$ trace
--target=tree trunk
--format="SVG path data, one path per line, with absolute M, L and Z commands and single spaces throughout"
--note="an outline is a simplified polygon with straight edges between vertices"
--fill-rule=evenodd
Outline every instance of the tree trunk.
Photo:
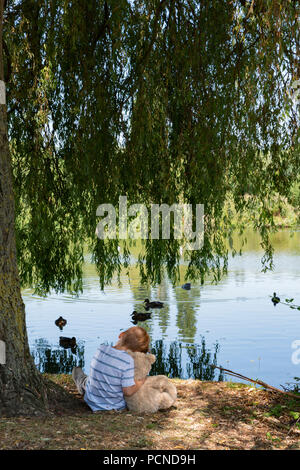
M 6 104 L 0 104 L 0 339 L 6 343 L 6 364 L 0 364 L 0 415 L 32 414 L 47 410 L 47 400 L 46 387 L 41 375 L 35 367 L 34 362 L 29 350 L 25 319 L 25 310 L 21 295 L 17 263 L 14 219 L 15 215 L 14 208 L 14 198 L 12 182 L 12 172 L 8 141 Z M 2 35 L 4 0 L 0 0 L 0 80 L 4 80 L 2 45 Z

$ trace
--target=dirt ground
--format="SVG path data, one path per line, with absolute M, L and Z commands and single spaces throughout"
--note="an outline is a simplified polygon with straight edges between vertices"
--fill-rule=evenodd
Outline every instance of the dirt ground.
M 94 450 L 98 449 L 121 450 L 135 449 L 158 450 L 193 450 L 200 449 L 215 450 L 294 449 L 300 449 L 300 400 L 263 390 L 247 385 L 228 382 L 202 382 L 195 380 L 185 380 L 173 379 L 178 391 L 178 401 L 170 410 L 149 415 L 136 415 L 128 411 L 122 412 L 113 411 L 96 413 L 91 412 L 75 389 L 70 375 L 48 375 L 49 378 L 74 396 L 74 409 L 65 409 L 62 405 L 56 404 L 48 417 L 34 417 L 0 418 L 0 450 L 9 449 Z

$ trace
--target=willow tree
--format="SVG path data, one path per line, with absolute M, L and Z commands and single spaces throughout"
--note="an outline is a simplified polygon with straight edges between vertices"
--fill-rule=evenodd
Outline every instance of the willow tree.
M 118 207 L 119 195 L 126 195 L 129 203 L 157 204 L 182 202 L 205 205 L 205 237 L 202 249 L 185 252 L 188 279 L 203 279 L 210 272 L 218 279 L 226 268 L 228 254 L 226 241 L 236 227 L 223 208 L 230 194 L 238 214 L 253 209 L 253 222 L 260 233 L 265 251 L 264 266 L 268 268 L 273 257 L 268 235 L 273 222 L 268 200 L 274 192 L 287 195 L 292 178 L 299 170 L 297 103 L 293 98 L 291 86 L 298 79 L 297 60 L 299 56 L 297 1 L 155 0 L 141 1 L 103 0 L 31 0 L 7 1 L 4 17 L 2 0 L 1 24 L 4 28 L 3 55 L 1 47 L 0 70 L 7 87 L 7 107 L 1 104 L 0 203 L 0 338 L 7 343 L 7 364 L 0 366 L 0 413 L 28 413 L 47 406 L 47 388 L 35 368 L 29 352 L 20 286 L 33 286 L 37 292 L 47 294 L 50 290 L 80 292 L 82 287 L 83 250 L 87 243 L 99 273 L 101 288 L 129 264 L 131 244 L 126 241 L 120 254 L 118 238 L 104 241 L 95 236 L 97 205 L 106 202 Z M 163 269 L 174 283 L 178 279 L 179 251 L 181 241 L 174 238 L 153 240 L 148 236 L 138 259 L 142 281 L 160 282 Z M 6 110 L 8 115 L 8 131 L 6 131 Z

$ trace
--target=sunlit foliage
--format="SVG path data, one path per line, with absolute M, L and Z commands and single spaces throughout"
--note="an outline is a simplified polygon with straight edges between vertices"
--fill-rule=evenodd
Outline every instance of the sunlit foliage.
M 227 266 L 227 243 L 235 227 L 224 205 L 230 194 L 237 211 L 249 211 L 255 227 L 260 231 L 265 252 L 263 267 L 268 268 L 273 260 L 268 235 L 274 217 L 267 204 L 274 191 L 286 196 L 299 168 L 299 153 L 297 103 L 293 98 L 291 86 L 299 76 L 299 25 L 297 15 L 298 1 L 152 0 L 143 1 L 111 0 L 21 0 L 7 2 L 5 25 L 6 74 L 10 141 L 13 160 L 19 268 L 23 285 L 33 285 L 41 292 L 70 290 L 76 292 L 82 290 L 82 267 L 85 247 L 93 252 L 102 287 L 129 262 L 130 243 L 123 244 L 121 254 L 118 240 L 100 241 L 95 235 L 97 206 L 105 201 L 117 206 L 119 195 L 127 195 L 129 203 L 167 203 L 182 202 L 205 205 L 205 238 L 203 248 L 185 253 L 188 279 L 204 279 L 209 271 L 217 281 Z M 178 278 L 179 240 L 149 240 L 145 240 L 139 260 L 142 281 L 159 282 L 164 268 L 175 283 Z

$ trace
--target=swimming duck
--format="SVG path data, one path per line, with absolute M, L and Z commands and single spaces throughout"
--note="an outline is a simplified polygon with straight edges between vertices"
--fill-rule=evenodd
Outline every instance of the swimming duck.
M 162 302 L 156 301 L 149 302 L 149 299 L 145 299 L 144 303 L 145 305 L 145 309 L 148 310 L 150 308 L 161 308 L 165 305 Z
M 131 315 L 134 322 L 141 321 L 145 321 L 151 318 L 151 312 L 147 313 L 145 312 L 141 312 L 133 311 L 133 313 Z
M 76 347 L 76 338 L 74 337 L 70 338 L 66 337 L 60 337 L 59 340 L 59 345 L 64 348 L 66 349 L 71 348 L 71 349 Z
M 64 318 L 60 316 L 55 322 L 56 326 L 57 326 L 61 329 L 59 330 L 62 330 L 64 326 L 65 326 L 67 322 Z
M 279 302 L 280 304 L 280 299 L 277 295 L 276 297 L 276 293 L 274 291 L 273 296 L 271 300 L 273 303 L 275 307 Z
M 186 290 L 190 290 L 191 288 L 191 283 L 186 283 L 180 287 L 182 287 L 182 288 Z

